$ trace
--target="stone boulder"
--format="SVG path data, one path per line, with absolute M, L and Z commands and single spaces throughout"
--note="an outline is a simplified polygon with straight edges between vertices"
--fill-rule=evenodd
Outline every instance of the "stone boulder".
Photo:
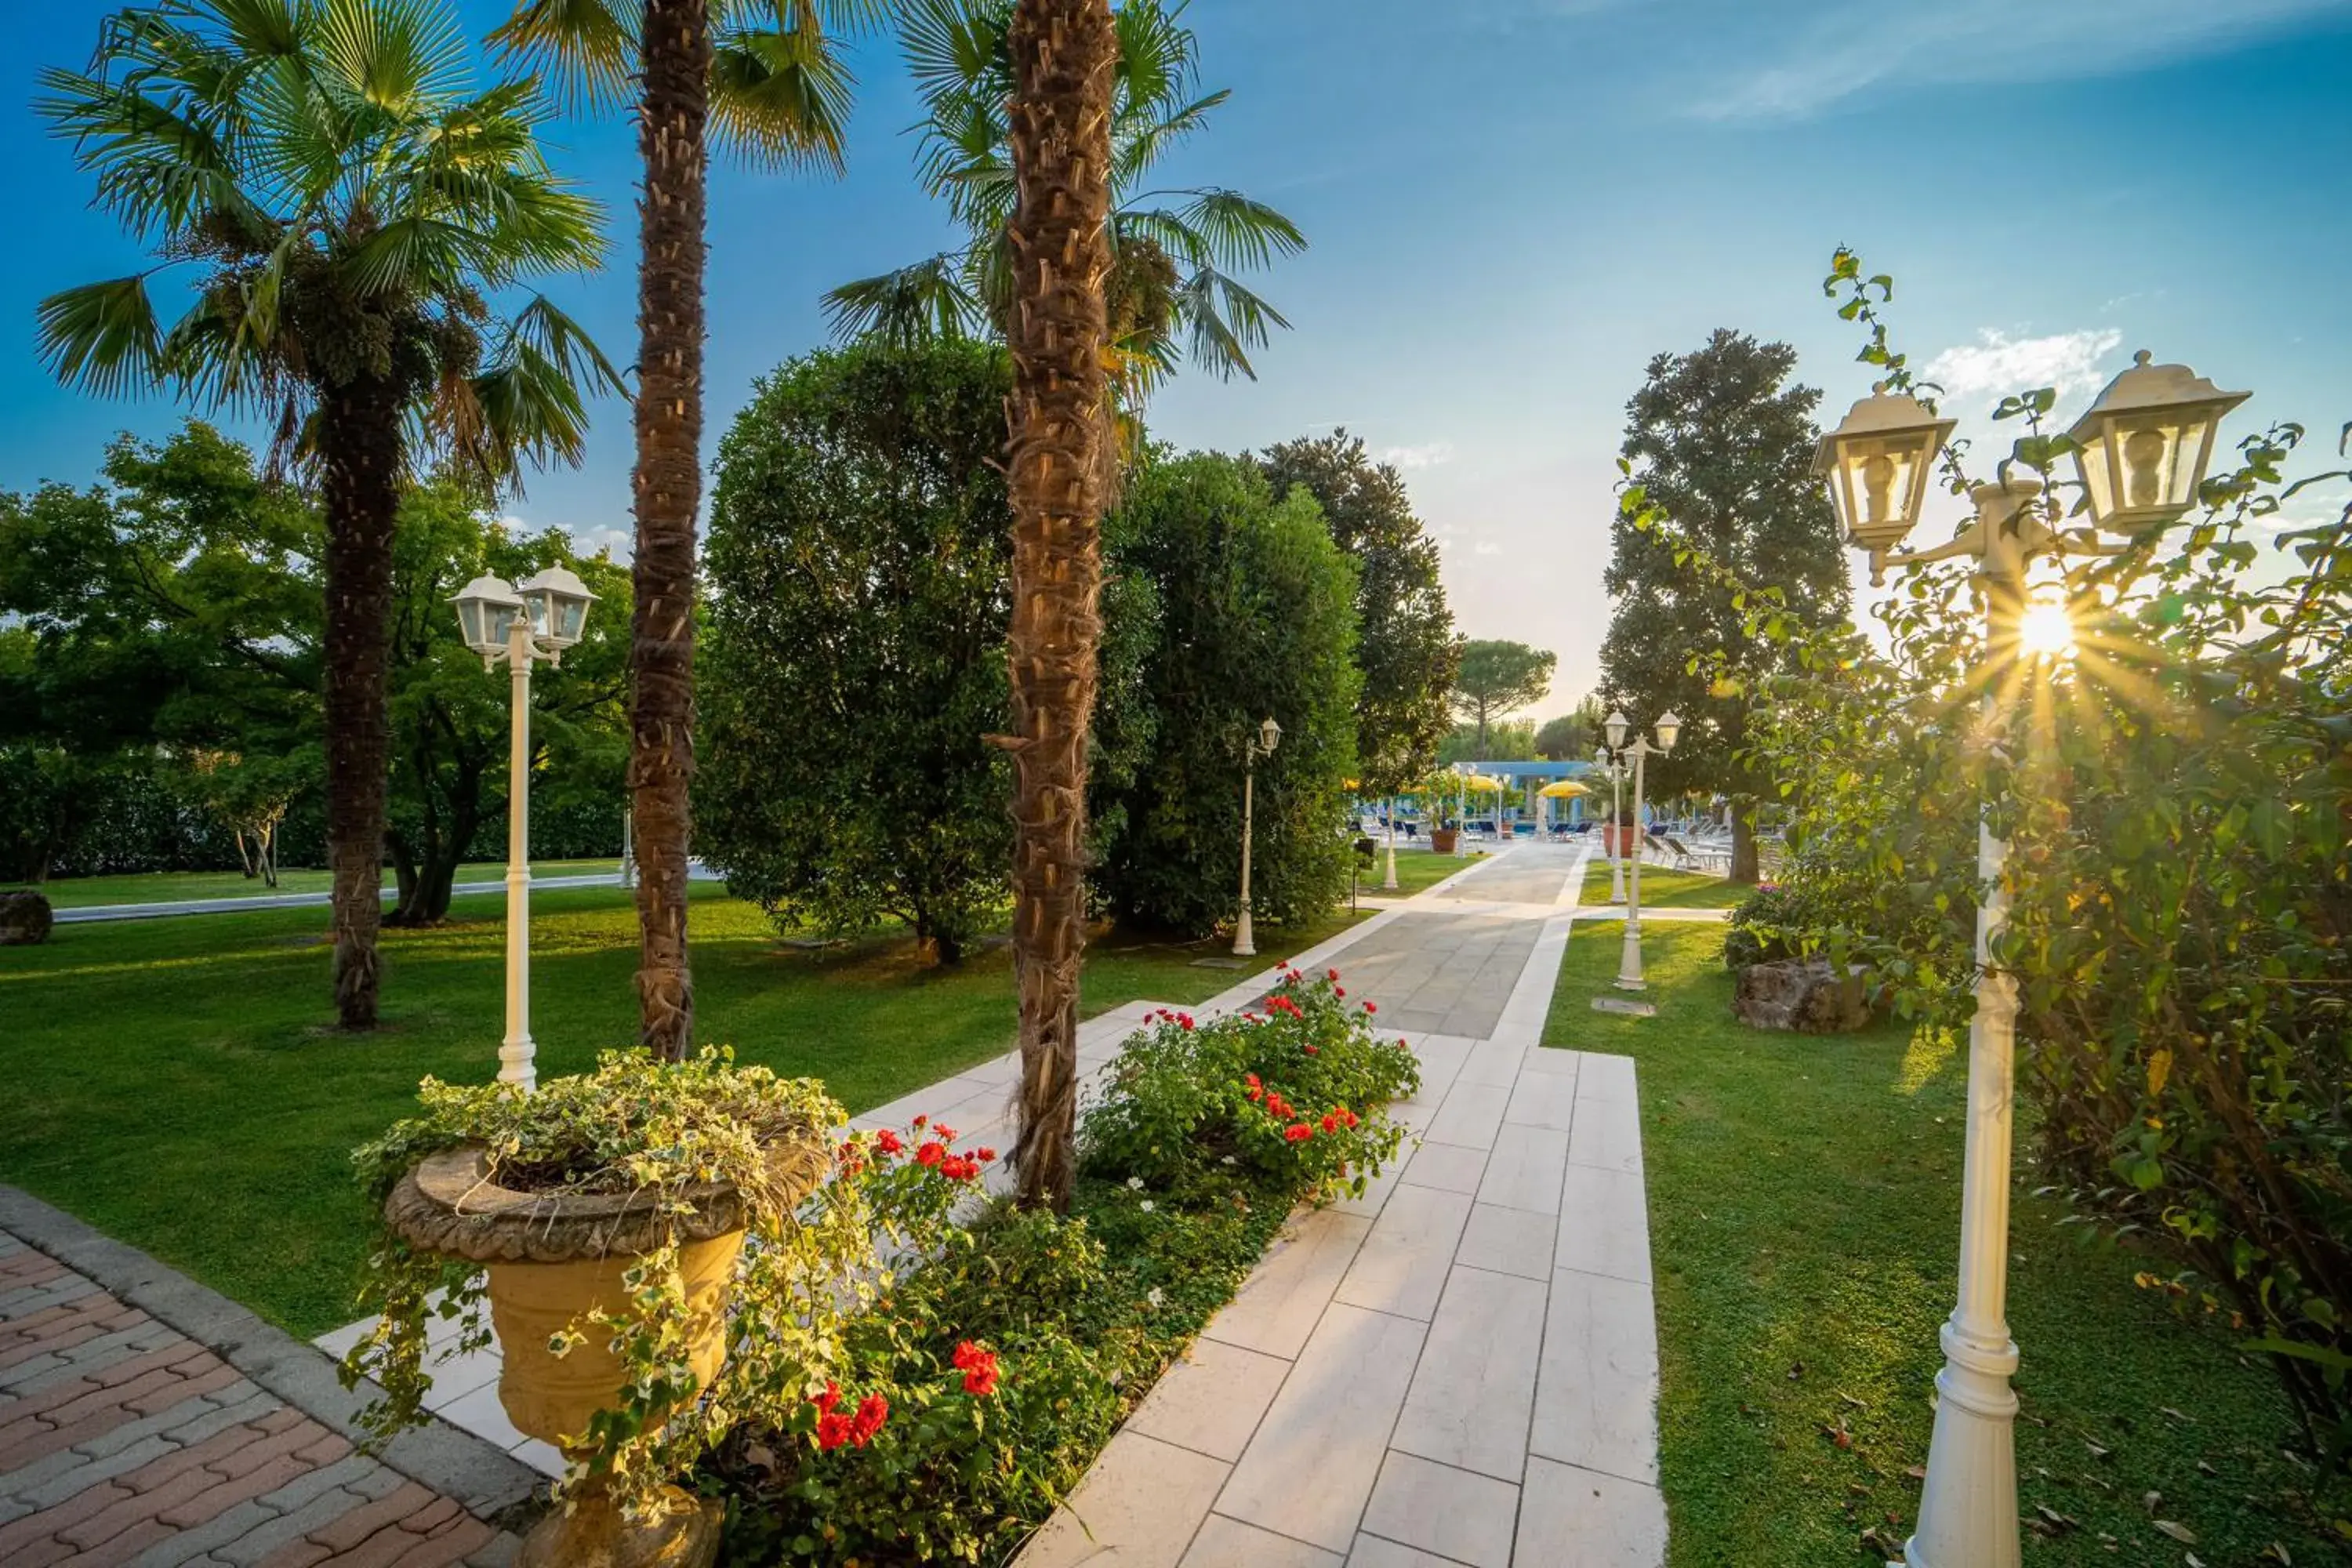
M 34 890 L 0 891 L 0 946 L 37 944 L 48 939 L 53 924 L 51 906 L 43 895 Z
M 1833 1034 L 1857 1031 L 1871 1022 L 1869 1001 L 1859 967 L 1842 973 L 1826 960 L 1793 960 L 1749 964 L 1738 972 L 1733 1008 L 1737 1016 L 1751 1026 L 1811 1034 Z

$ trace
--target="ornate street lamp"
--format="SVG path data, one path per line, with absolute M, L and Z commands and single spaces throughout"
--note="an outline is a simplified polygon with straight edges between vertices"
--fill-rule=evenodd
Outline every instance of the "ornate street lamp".
M 2153 365 L 2148 350 L 2137 353 L 2134 365 L 2113 380 L 2069 434 L 2076 444 L 2075 463 L 2096 526 L 2126 533 L 2172 523 L 2195 504 L 2221 418 L 2252 395 L 2223 392 L 2182 364 Z
M 1603 844 L 1610 859 L 1612 871 L 1611 903 L 1622 904 L 1625 900 L 1625 883 L 1621 833 L 1622 767 L 1609 746 L 1603 744 L 1595 751 L 1595 764 L 1608 778 L 1612 785 L 1612 807 L 1604 826 Z
M 1251 881 L 1255 763 L 1260 759 L 1273 754 L 1283 731 L 1270 715 L 1259 726 L 1256 735 L 1245 740 L 1244 816 L 1241 852 L 1240 907 L 1233 953 L 1244 958 L 1255 954 L 1252 922 Z
M 1938 1334 L 1945 1357 L 1916 1531 L 1903 1549 L 1907 1568 L 2016 1568 L 2020 1559 L 2013 1428 L 2018 1402 L 2010 1384 L 2019 1361 L 2005 1313 L 2014 1077 L 2015 976 L 1992 963 L 2007 919 L 2006 841 L 1994 836 L 1989 815 L 1979 820 L 1975 1008 L 1971 1022 L 1957 1305 Z M 1881 385 L 1822 441 L 1815 464 L 1852 543 L 1869 552 L 1874 585 L 1888 564 L 1906 566 L 1960 556 L 1974 557 L 1987 605 L 1985 658 L 1997 666 L 2020 658 L 2027 567 L 2037 554 L 2112 554 L 2117 545 L 2063 536 L 2042 517 L 2040 480 L 2021 478 L 1973 487 L 1974 520 L 1955 540 L 1907 554 L 1895 549 L 1918 520 L 1925 475 L 1953 426 L 1908 398 L 1888 395 Z M 2072 432 L 2094 528 L 2141 531 L 2174 521 L 2196 502 L 2221 417 L 2249 395 L 2221 392 L 2181 365 L 2151 366 L 2146 352 L 2105 391 Z M 1984 700 L 1988 731 L 2000 729 L 2008 685 L 1995 670 Z
M 535 1047 L 529 1031 L 529 908 L 528 784 L 530 770 L 529 700 L 530 668 L 537 659 L 558 665 L 562 650 L 579 642 L 593 595 L 573 573 L 560 566 L 547 568 L 514 588 L 492 576 L 477 577 L 454 597 L 466 646 L 482 657 L 487 671 L 503 658 L 510 668 L 510 771 L 508 871 L 506 1037 L 500 1047 L 499 1081 L 518 1085 L 526 1094 L 535 1088 Z
M 1670 710 L 1661 715 L 1654 726 L 1658 743 L 1654 747 L 1644 737 L 1634 733 L 1628 742 L 1629 722 L 1622 712 L 1612 710 L 1604 724 L 1612 751 L 1616 752 L 1621 771 L 1626 757 L 1633 763 L 1634 832 L 1640 834 L 1646 756 L 1669 752 L 1678 734 L 1681 720 Z M 1637 992 L 1646 989 L 1642 970 L 1640 912 L 1641 842 L 1637 837 L 1630 875 L 1625 887 L 1626 915 L 1621 952 L 1621 972 L 1613 984 L 1619 989 Z

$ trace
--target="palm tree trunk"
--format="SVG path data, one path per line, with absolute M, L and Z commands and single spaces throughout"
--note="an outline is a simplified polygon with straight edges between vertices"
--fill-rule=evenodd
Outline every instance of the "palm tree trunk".
M 323 554 L 327 826 L 331 874 L 332 977 L 339 1021 L 345 1029 L 373 1028 L 377 1020 L 380 971 L 377 952 L 386 815 L 390 734 L 387 709 L 390 612 L 393 595 L 393 542 L 402 464 L 398 390 L 382 379 L 367 378 L 323 388 L 319 439 L 323 466 L 326 541 Z
M 1088 733 L 1096 691 L 1101 569 L 1099 527 L 1112 458 L 1105 365 L 1110 104 L 1118 44 L 1108 0 L 1018 0 L 1008 37 L 1014 75 L 1009 142 L 1019 198 L 1008 231 L 1014 280 L 1008 339 L 1015 371 L 1008 408 L 1009 496 L 1013 515 L 1013 609 L 1008 637 L 1015 821 L 1013 939 L 1023 1074 L 1016 1159 L 1022 1204 L 1066 1210 L 1074 1175 L 1077 1029 L 1083 941 Z
M 687 942 L 692 753 L 695 539 L 700 480 L 707 152 L 704 140 L 711 49 L 708 0 L 646 0 L 642 47 L 640 333 L 635 425 L 634 607 L 630 661 L 632 748 L 629 773 L 639 875 L 641 1041 L 662 1058 L 682 1061 L 692 1043 L 693 1005 Z

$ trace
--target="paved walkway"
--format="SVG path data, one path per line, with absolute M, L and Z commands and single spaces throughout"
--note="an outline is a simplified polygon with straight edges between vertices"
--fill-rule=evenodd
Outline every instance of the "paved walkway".
M 1635 1077 L 1631 1059 L 1538 1046 L 1581 878 L 1582 847 L 1525 846 L 1389 910 L 1301 962 L 1339 966 L 1352 991 L 1379 1000 L 1384 1023 L 1413 1017 L 1424 1085 L 1400 1110 L 1419 1144 L 1363 1198 L 1304 1214 L 1110 1444 L 1073 1497 L 1019 1560 L 1019 1568 L 1654 1568 L 1664 1556 L 1664 1510 L 1655 1485 L 1656 1357 Z
M 341 1390 L 327 1360 L 199 1286 L 14 1189 L 0 1188 L 0 1563 L 10 1568 L 84 1565 L 331 1568 L 504 1568 L 519 1543 L 499 1519 L 530 1498 L 535 1476 L 446 1426 L 403 1436 L 379 1460 L 354 1452 L 352 1415 L 362 1398 Z

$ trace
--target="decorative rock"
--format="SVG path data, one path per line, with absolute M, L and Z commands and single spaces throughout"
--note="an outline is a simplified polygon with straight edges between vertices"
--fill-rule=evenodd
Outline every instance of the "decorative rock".
M 1827 961 L 1789 961 L 1749 964 L 1738 972 L 1733 1006 L 1736 1016 L 1754 1027 L 1816 1034 L 1851 1033 L 1868 1026 L 1871 1014 L 1859 968 L 1841 975 Z
M 0 892 L 0 946 L 37 944 L 47 941 L 53 926 L 52 908 L 44 895 L 36 890 Z

